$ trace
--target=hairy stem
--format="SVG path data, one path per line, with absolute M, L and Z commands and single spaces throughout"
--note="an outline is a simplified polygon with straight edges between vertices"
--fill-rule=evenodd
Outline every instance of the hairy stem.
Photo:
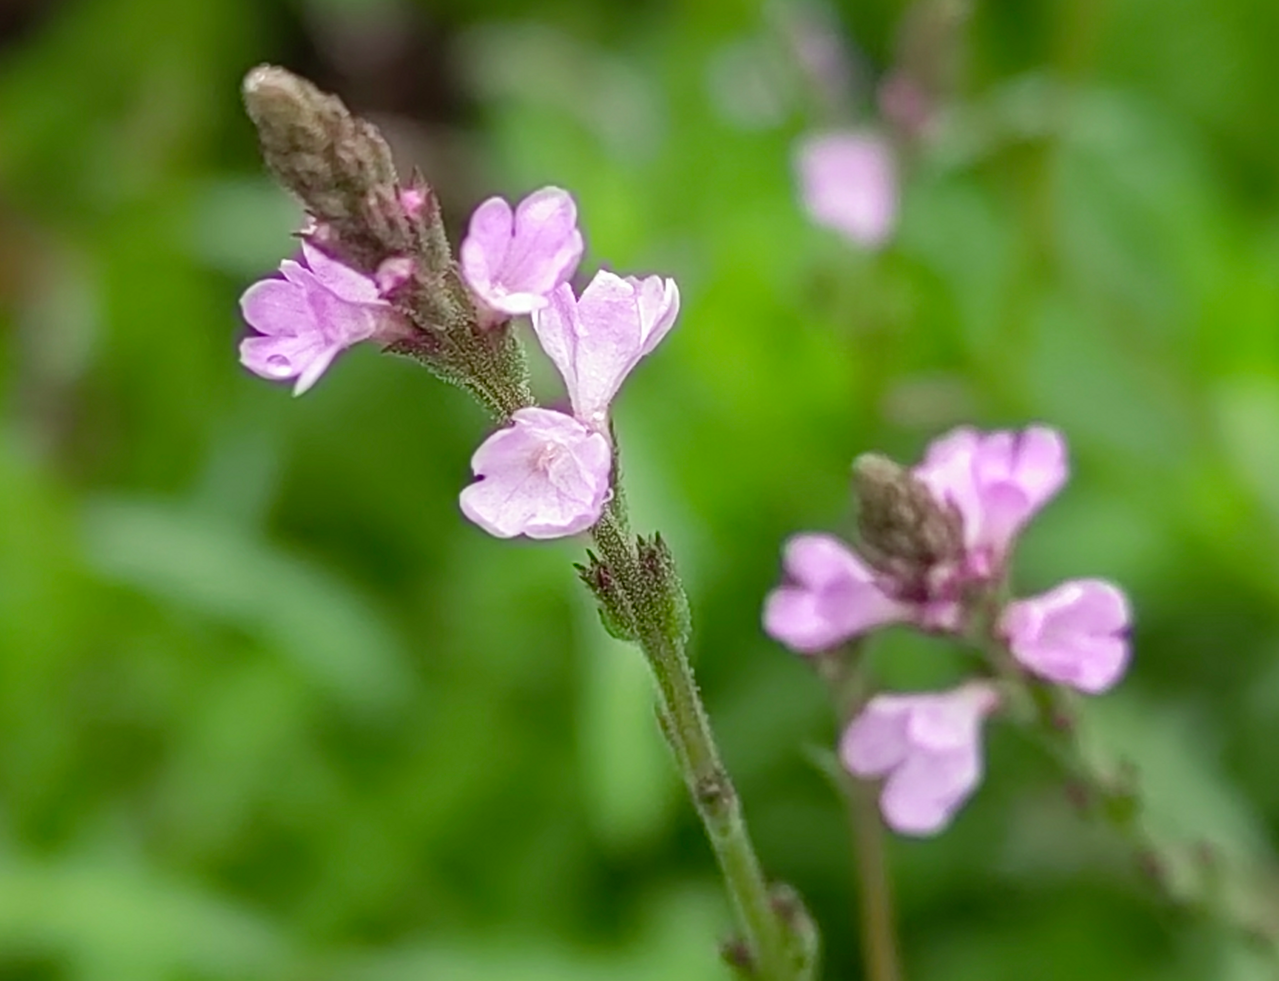
M 1106 824 L 1132 853 L 1136 866 L 1150 879 L 1167 901 L 1250 942 L 1279 966 L 1279 878 L 1273 869 L 1240 861 L 1202 839 L 1179 840 L 1159 831 L 1143 793 L 1136 768 L 1122 762 L 1108 764 L 1087 751 L 1081 737 L 1079 716 L 1068 691 L 1021 675 L 1002 640 L 991 630 L 982 646 L 988 659 L 1008 682 L 1024 690 L 1034 729 L 1068 777 L 1074 801 L 1085 814 Z
M 659 689 L 662 726 L 714 852 L 744 936 L 749 974 L 764 981 L 790 981 L 803 976 L 791 953 L 788 929 L 774 903 L 751 840 L 737 793 L 722 762 L 686 653 L 682 636 L 674 636 L 657 607 L 661 602 L 646 576 L 620 507 L 610 507 L 592 533 L 601 555 L 612 570 L 627 606 L 637 639 L 649 663 Z

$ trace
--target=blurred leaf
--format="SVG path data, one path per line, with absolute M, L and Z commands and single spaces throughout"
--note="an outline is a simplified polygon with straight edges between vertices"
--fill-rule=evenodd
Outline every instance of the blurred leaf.
M 338 700 L 360 710 L 385 710 L 401 704 L 411 683 L 407 658 L 398 638 L 384 624 L 379 612 L 338 578 L 249 536 L 242 529 L 156 502 L 103 497 L 89 503 L 85 512 L 85 539 L 90 561 L 104 575 L 162 600 L 260 636 L 292 658 L 300 669 Z

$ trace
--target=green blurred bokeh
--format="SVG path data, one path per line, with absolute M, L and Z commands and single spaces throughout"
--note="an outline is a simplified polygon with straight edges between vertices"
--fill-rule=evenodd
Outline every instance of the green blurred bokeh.
M 398 981 L 724 978 L 714 947 L 730 926 L 708 851 L 653 724 L 649 684 L 637 653 L 607 638 L 571 570 L 582 543 L 499 543 L 462 520 L 455 502 L 487 423 L 478 409 L 410 363 L 354 350 L 304 399 L 246 374 L 236 363 L 238 294 L 288 253 L 297 210 L 265 177 L 237 98 L 240 75 L 263 59 L 301 70 L 383 124 L 400 154 L 436 183 L 454 228 L 481 197 L 558 183 L 578 196 L 592 267 L 675 275 L 685 296 L 680 325 L 630 381 L 616 411 L 637 526 L 662 529 L 686 568 L 696 621 L 696 664 L 767 868 L 807 895 L 827 934 L 827 978 L 860 978 L 847 822 L 811 755 L 835 735 L 821 689 L 805 667 L 761 634 L 758 613 L 787 533 L 846 525 L 848 462 L 869 448 L 909 457 L 950 424 L 1051 422 L 1072 441 L 1074 481 L 1026 538 L 1018 577 L 1027 592 L 1076 574 L 1114 577 L 1132 593 L 1139 620 L 1131 679 L 1094 707 L 1112 752 L 1134 761 L 1172 835 L 1210 839 L 1245 862 L 1267 861 L 1279 817 L 1279 12 L 1274 0 L 981 0 L 941 47 L 960 51 L 944 128 L 908 161 L 901 229 L 890 248 L 870 256 L 809 225 L 797 202 L 790 159 L 796 136 L 831 121 L 804 97 L 786 31 L 799 9 L 747 0 L 631 4 L 598 0 L 9 0 L 0 6 L 0 315 L 4 412 L 0 441 L 0 978 L 4 981 Z M 947 835 L 891 846 L 911 981 L 1255 980 L 1274 976 L 1246 948 L 1158 902 L 1110 838 L 1075 819 L 1052 764 L 1005 727 L 992 727 L 988 781 Z M 855 62 L 846 103 L 870 118 L 869 86 L 901 51 L 902 2 L 846 0 L 836 15 Z M 894 636 L 879 659 L 894 682 L 918 688 L 953 677 L 959 662 L 944 648 Z M 944 0 L 910 17 L 949 16 Z

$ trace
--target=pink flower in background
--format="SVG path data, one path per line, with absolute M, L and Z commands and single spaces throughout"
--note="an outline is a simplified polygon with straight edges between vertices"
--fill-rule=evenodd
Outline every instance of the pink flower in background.
M 1053 682 L 1070 686 L 1086 693 L 1100 693 L 1112 687 L 1123 676 L 1130 658 L 1128 635 L 1131 621 L 1130 607 L 1125 596 L 1115 585 L 1099 580 L 1071 580 L 1037 597 L 1012 602 L 1004 609 L 999 626 L 1015 659 L 1029 671 Z
M 981 723 L 998 706 L 999 696 L 990 684 L 973 681 L 948 692 L 907 695 L 879 695 L 872 698 L 844 732 L 840 744 L 840 758 L 850 773 L 862 778 L 886 778 L 880 796 L 880 809 L 888 826 L 902 834 L 925 837 L 941 831 L 978 786 L 982 778 Z
M 831 649 L 871 628 L 912 619 L 912 608 L 887 596 L 876 581 L 874 573 L 840 539 L 824 534 L 804 534 L 792 537 L 785 545 L 783 561 L 787 582 L 770 593 L 765 603 L 764 628 L 769 635 L 801 653 L 814 653 Z
M 898 188 L 895 156 L 887 140 L 876 134 L 849 131 L 827 133 L 801 139 L 796 152 L 796 165 L 803 204 L 815 222 L 839 232 L 857 244 L 872 248 L 882 245 L 891 237 L 896 225 L 898 213 Z
M 462 491 L 460 502 L 463 514 L 491 534 L 504 539 L 522 535 L 536 539 L 552 539 L 582 532 L 594 525 L 611 496 L 610 483 L 612 452 L 608 439 L 564 413 L 540 408 L 525 408 L 513 413 L 511 425 L 494 433 L 481 445 L 472 458 L 472 468 L 479 479 Z
M 546 187 L 529 195 L 513 210 L 506 201 L 496 196 L 485 201 L 473 212 L 467 235 L 459 250 L 460 266 L 465 281 L 483 307 L 504 317 L 527 314 L 546 306 L 549 295 L 573 276 L 583 252 L 583 239 L 577 227 L 576 205 L 570 194 L 556 187 Z
M 679 311 L 679 291 L 673 280 L 652 275 L 642 280 L 600 270 L 578 299 L 568 285 L 561 286 L 552 296 L 548 307 L 535 312 L 531 322 L 541 345 L 563 376 L 574 412 L 582 422 L 601 430 L 606 428 L 609 406 L 626 377 L 643 356 L 651 352 L 673 326 Z
M 251 372 L 272 380 L 295 379 L 294 394 L 299 395 L 311 388 L 339 353 L 357 342 L 370 339 L 393 340 L 405 327 L 381 295 L 374 280 L 338 262 L 304 240 L 301 261 L 285 260 L 281 265 L 282 278 L 273 277 L 255 283 L 240 298 L 243 317 L 259 334 L 242 340 L 239 359 Z
M 957 429 L 930 443 L 923 462 L 913 470 L 913 475 L 925 483 L 940 502 L 953 505 L 962 516 L 966 552 L 966 574 L 983 579 L 998 573 L 1010 552 L 1016 536 L 1034 514 L 1060 490 L 1069 474 L 1065 442 L 1059 433 L 1045 426 L 1032 426 L 1019 432 L 1001 431 L 982 433 L 968 427 Z

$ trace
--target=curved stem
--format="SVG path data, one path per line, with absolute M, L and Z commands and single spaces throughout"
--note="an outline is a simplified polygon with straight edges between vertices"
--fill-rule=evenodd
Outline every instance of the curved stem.
M 591 532 L 602 556 L 613 573 L 638 641 L 649 663 L 659 690 L 663 733 L 669 743 L 714 852 L 744 935 L 749 975 L 762 981 L 790 981 L 804 976 L 805 967 L 795 959 L 789 931 L 774 900 L 752 844 L 737 793 L 722 762 L 684 647 L 684 639 L 671 630 L 660 606 L 666 601 L 649 577 L 626 527 L 625 515 L 616 500 Z

